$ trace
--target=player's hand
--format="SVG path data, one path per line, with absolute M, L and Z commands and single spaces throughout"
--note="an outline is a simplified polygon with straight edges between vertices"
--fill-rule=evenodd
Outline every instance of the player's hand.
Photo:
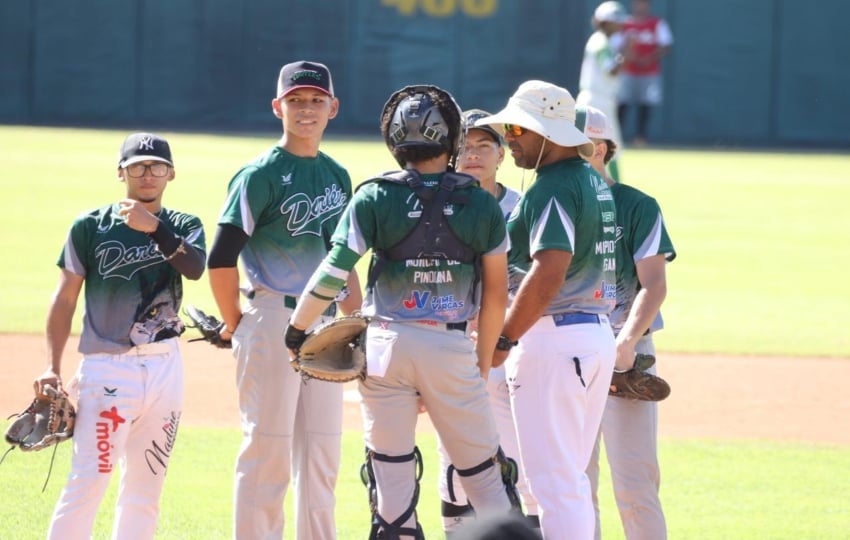
M 123 217 L 128 227 L 141 232 L 149 234 L 154 232 L 157 228 L 159 224 L 159 220 L 145 208 L 141 202 L 130 199 L 124 199 L 118 202 L 119 206 L 118 214 Z
M 495 368 L 499 367 L 504 364 L 509 354 L 509 351 L 504 351 L 496 349 L 494 353 L 491 365 L 491 368 Z
M 45 398 L 47 397 L 44 391 L 44 386 L 49 385 L 54 388 L 61 389 L 62 385 L 60 376 L 52 370 L 49 366 L 46 370 L 33 381 L 33 386 L 34 392 L 37 397 Z
M 615 369 L 619 371 L 626 371 L 634 367 L 635 355 L 635 346 L 625 342 L 618 342 L 616 348 L 616 354 Z

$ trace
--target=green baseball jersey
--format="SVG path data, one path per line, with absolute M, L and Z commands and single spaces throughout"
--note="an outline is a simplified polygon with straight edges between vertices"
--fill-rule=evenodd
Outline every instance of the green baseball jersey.
M 611 315 L 612 327 L 616 330 L 621 329 L 627 319 L 636 296 L 641 287 L 638 277 L 636 265 L 640 260 L 657 255 L 664 255 L 669 262 L 677 256 L 668 233 L 658 204 L 655 199 L 633 187 L 617 183 L 610 187 L 617 207 L 616 239 L 617 245 L 617 296 L 615 309 Z M 650 327 L 653 332 L 663 328 L 663 321 L 660 312 Z
M 239 171 L 230 182 L 227 197 L 218 223 L 232 225 L 241 229 L 250 237 L 240 255 L 246 275 L 252 289 L 260 288 L 298 297 L 305 287 L 313 271 L 320 263 L 330 247 L 330 238 L 352 194 L 350 176 L 342 166 L 321 151 L 313 158 L 295 156 L 279 146 L 275 146 Z
M 180 334 L 184 330 L 178 315 L 182 299 L 182 275 L 168 263 L 151 237 L 127 226 L 123 217 L 118 214 L 120 206 L 113 204 L 82 214 L 73 223 L 57 264 L 62 268 L 85 278 L 85 309 L 82 332 L 78 350 L 84 354 L 102 353 L 117 354 L 139 345 Z M 195 216 L 162 208 L 157 216 L 171 231 L 199 250 L 205 252 L 205 238 L 201 221 Z
M 556 296 L 544 312 L 548 315 L 565 312 L 608 313 L 614 308 L 616 289 L 615 220 L 616 213 L 612 194 L 603 179 L 581 158 L 576 157 L 547 165 L 538 169 L 536 180 L 523 196 L 509 219 L 507 226 L 512 247 L 509 256 L 509 291 L 512 302 L 522 280 L 530 270 L 533 253 L 544 250 L 564 250 L 572 253 L 572 262 Z
M 367 291 L 363 306 L 364 315 L 390 321 L 421 320 L 452 322 L 473 319 L 477 313 L 481 294 L 475 294 L 475 264 L 451 260 L 424 258 L 399 261 L 385 260 L 383 269 L 373 289 Z M 418 222 L 423 209 L 419 199 L 409 187 L 388 181 L 366 183 L 358 189 L 333 237 L 335 243 L 343 244 L 361 257 L 369 249 L 388 249 L 403 239 Z M 468 197 L 467 204 L 447 203 L 442 209 L 453 232 L 478 255 L 507 253 L 508 245 L 504 216 L 495 197 L 476 185 L 455 191 Z M 439 181 L 441 174 L 421 175 L 423 184 L 434 187 Z

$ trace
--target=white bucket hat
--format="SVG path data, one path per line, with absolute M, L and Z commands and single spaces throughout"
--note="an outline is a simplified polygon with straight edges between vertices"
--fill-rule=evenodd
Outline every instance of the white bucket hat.
M 566 89 L 544 81 L 530 80 L 521 84 L 503 109 L 494 115 L 476 121 L 474 126 L 495 125 L 497 130 L 503 132 L 503 124 L 515 124 L 537 133 L 556 144 L 565 147 L 576 147 L 582 157 L 590 157 L 593 153 L 593 143 L 575 126 L 576 114 L 575 100 Z

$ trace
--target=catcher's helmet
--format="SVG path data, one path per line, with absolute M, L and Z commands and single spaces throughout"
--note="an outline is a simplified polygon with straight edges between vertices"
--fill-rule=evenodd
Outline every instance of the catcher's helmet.
M 381 118 L 381 130 L 386 144 L 401 166 L 405 166 L 404 160 L 399 155 L 398 151 L 408 148 L 433 149 L 435 156 L 445 152 L 450 156 L 450 164 L 454 165 L 457 155 L 463 144 L 464 133 L 461 110 L 451 95 L 438 87 L 430 85 L 406 86 L 392 94 L 384 106 Z

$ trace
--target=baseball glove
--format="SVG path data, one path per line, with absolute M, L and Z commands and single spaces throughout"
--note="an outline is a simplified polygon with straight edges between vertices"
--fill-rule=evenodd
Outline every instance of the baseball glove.
M 15 419 L 7 429 L 5 433 L 5 440 L 10 444 L 18 447 L 24 451 L 38 451 L 60 443 L 72 437 L 74 428 L 76 412 L 65 391 L 45 384 L 44 391 L 46 398 L 38 397 L 21 413 L 14 415 Z
M 671 390 L 669 384 L 663 379 L 645 371 L 655 363 L 654 355 L 637 354 L 634 367 L 626 371 L 614 371 L 609 392 L 612 396 L 645 401 L 660 401 L 668 397 Z
M 220 332 L 225 326 L 224 322 L 220 321 L 212 315 L 208 315 L 199 309 L 191 305 L 184 308 L 184 313 L 188 316 L 192 323 L 186 326 L 193 328 L 197 328 L 202 335 L 202 337 L 188 340 L 191 342 L 196 341 L 206 341 L 218 348 L 232 348 L 232 341 L 222 339 Z
M 338 318 L 322 325 L 309 334 L 299 349 L 296 358 L 291 361 L 292 367 L 304 377 L 333 382 L 346 382 L 359 378 L 365 378 L 366 359 L 365 350 L 365 335 L 369 319 L 355 315 Z

